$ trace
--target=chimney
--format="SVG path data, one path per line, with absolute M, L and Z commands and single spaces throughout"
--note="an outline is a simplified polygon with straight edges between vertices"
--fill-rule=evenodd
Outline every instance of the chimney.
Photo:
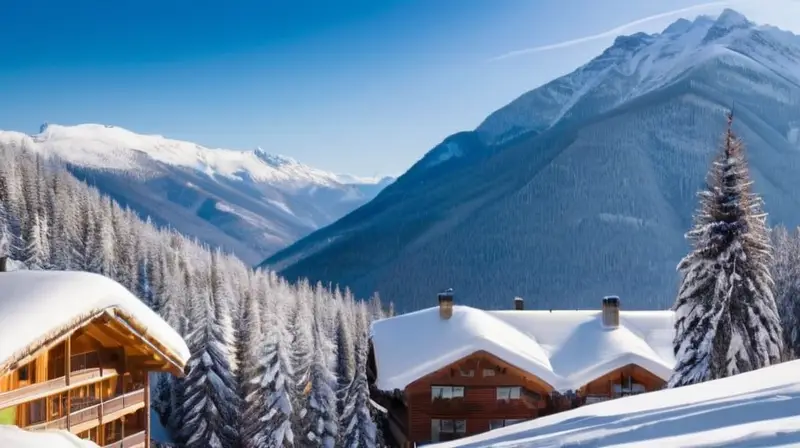
M 523 298 L 519 297 L 515 297 L 514 300 L 514 309 L 517 310 L 524 310 L 524 302 Z
M 452 316 L 453 310 L 454 293 L 452 288 L 448 288 L 448 289 L 438 294 L 439 313 L 441 319 L 446 320 Z
M 602 305 L 602 314 L 603 326 L 611 328 L 615 328 L 619 326 L 619 318 L 620 300 L 618 296 L 607 296 L 603 298 Z
M 0 256 L 0 272 L 6 272 L 7 270 L 7 256 Z

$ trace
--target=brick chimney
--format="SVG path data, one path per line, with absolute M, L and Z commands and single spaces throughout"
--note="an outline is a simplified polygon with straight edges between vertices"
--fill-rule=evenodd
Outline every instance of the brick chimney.
M 515 297 L 514 300 L 514 309 L 517 310 L 524 310 L 524 302 L 523 298 L 519 297 Z
M 448 289 L 438 294 L 439 313 L 441 319 L 446 320 L 450 318 L 453 312 L 454 292 L 452 288 L 448 288 Z
M 618 296 L 605 296 L 602 301 L 602 319 L 604 327 L 615 328 L 619 326 L 619 320 L 620 300 Z
M 6 256 L 0 256 L 0 272 L 6 272 L 7 270 L 7 261 L 8 257 Z

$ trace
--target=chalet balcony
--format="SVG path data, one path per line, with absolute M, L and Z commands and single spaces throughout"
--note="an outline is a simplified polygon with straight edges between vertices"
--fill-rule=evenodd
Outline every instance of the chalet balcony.
M 54 379 L 36 383 L 29 385 L 10 391 L 0 393 L 0 409 L 2 409 L 67 391 L 68 389 L 97 382 L 104 379 L 117 376 L 116 370 L 111 369 L 91 368 L 71 372 L 70 379 L 70 386 L 66 385 L 66 377 L 62 376 Z
M 67 429 L 67 418 L 69 418 L 69 424 L 71 432 L 80 432 L 85 429 L 97 426 L 105 422 L 115 420 L 144 406 L 145 394 L 144 389 L 140 389 L 108 400 L 101 403 L 93 404 L 72 412 L 68 417 L 66 416 L 50 421 L 28 426 L 24 429 L 32 430 L 55 429 Z

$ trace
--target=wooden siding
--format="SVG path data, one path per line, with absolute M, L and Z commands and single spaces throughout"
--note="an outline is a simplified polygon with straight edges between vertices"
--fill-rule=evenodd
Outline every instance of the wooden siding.
M 405 398 L 408 410 L 407 415 L 408 440 L 417 443 L 430 441 L 432 436 L 431 419 L 456 420 L 466 420 L 466 436 L 488 431 L 491 420 L 504 419 L 534 419 L 546 405 L 546 396 L 552 391 L 552 387 L 540 379 L 509 364 L 486 352 L 480 351 L 420 379 L 405 388 Z M 440 399 L 432 399 L 431 390 L 432 386 L 464 386 L 464 398 Z M 497 399 L 497 388 L 519 386 L 522 391 L 521 398 L 505 401 Z M 494 373 L 490 376 L 484 376 L 484 369 Z

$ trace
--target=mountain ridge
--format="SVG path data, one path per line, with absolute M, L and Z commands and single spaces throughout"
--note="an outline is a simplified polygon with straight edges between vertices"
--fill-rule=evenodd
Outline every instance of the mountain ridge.
M 42 156 L 63 161 L 74 176 L 98 188 L 125 206 L 131 207 L 143 217 L 150 216 L 157 225 L 172 227 L 209 244 L 235 253 L 248 263 L 254 263 L 316 229 L 333 221 L 372 198 L 394 178 L 371 178 L 331 173 L 305 165 L 289 157 L 271 154 L 259 147 L 252 150 L 234 150 L 205 147 L 197 144 L 156 135 L 142 135 L 118 126 L 92 123 L 70 126 L 45 123 L 34 135 L 0 130 L 0 144 L 27 149 Z
M 677 283 L 676 264 L 688 248 L 684 239 L 704 176 L 724 125 L 724 112 L 736 100 L 736 128 L 750 148 L 756 189 L 764 195 L 772 220 L 800 225 L 800 205 L 790 192 L 799 190 L 800 148 L 797 135 L 800 116 L 800 37 L 773 27 L 757 25 L 728 9 L 715 20 L 703 15 L 691 22 L 678 20 L 659 34 L 625 36 L 579 69 L 526 93 L 489 115 L 476 129 L 449 136 L 375 199 L 334 223 L 268 258 L 261 264 L 293 279 L 301 276 L 351 287 L 358 296 L 376 291 L 403 311 L 430 305 L 436 292 L 449 286 L 460 292 L 461 302 L 488 308 L 509 306 L 514 295 L 524 296 L 537 308 L 595 307 L 599 296 L 618 293 L 628 308 L 662 308 L 671 304 Z M 433 165 L 429 163 L 465 140 L 473 147 Z

